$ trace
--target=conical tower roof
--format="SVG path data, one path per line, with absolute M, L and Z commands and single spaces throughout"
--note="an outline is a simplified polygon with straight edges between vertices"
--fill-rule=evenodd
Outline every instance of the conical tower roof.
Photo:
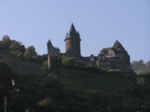
M 79 32 L 77 32 L 73 24 L 74 23 L 72 23 L 68 33 L 66 35 L 65 40 L 71 38 L 75 38 L 80 39 L 80 35 Z
M 74 23 L 72 23 L 70 28 L 68 34 L 75 34 L 76 32 L 76 30 L 73 24 Z

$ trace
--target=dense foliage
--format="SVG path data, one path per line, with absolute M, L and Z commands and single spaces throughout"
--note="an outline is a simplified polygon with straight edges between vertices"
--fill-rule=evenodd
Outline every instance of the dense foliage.
M 35 61 L 33 60 L 37 58 L 37 54 L 34 47 L 32 46 L 31 46 L 27 48 L 24 54 L 24 57 L 26 61 Z
M 30 108 L 30 112 L 50 112 L 48 111 L 57 112 L 71 112 L 69 111 L 78 112 L 88 112 L 86 111 L 95 112 L 116 112 L 121 111 L 128 112 L 139 111 L 143 112 L 150 111 L 149 105 L 150 97 L 149 98 L 150 90 L 150 74 L 141 75 L 139 76 L 128 74 L 121 74 L 107 75 L 91 73 L 80 73 L 74 70 L 74 74 L 70 75 L 69 73 L 64 76 L 58 76 L 55 74 L 50 72 L 47 76 L 43 76 L 33 75 L 32 74 L 23 76 L 16 75 L 14 74 L 13 76 L 16 82 L 17 86 L 20 90 L 20 92 L 14 92 L 11 97 L 8 97 L 7 101 L 9 106 L 9 110 L 12 112 L 21 111 L 25 111 L 26 108 Z M 11 76 L 9 76 L 9 84 L 5 83 L 8 87 L 9 91 L 11 87 Z M 0 106 L 1 111 L 3 111 L 3 98 Z M 2 74 L 1 76 L 2 80 L 4 77 Z M 1 66 L 1 69 L 5 66 Z
M 25 49 L 24 44 L 23 46 L 20 42 L 14 41 L 13 41 L 11 45 L 9 47 L 11 51 L 12 55 L 20 59 L 23 59 L 24 58 L 23 55 L 25 51 Z
M 10 98 L 10 93 L 12 92 L 11 89 L 12 91 L 11 87 L 12 75 L 11 70 L 4 62 L 0 61 L 0 112 L 3 112 L 4 111 L 3 108 L 2 109 L 4 103 L 2 102 L 5 100 L 3 100 L 6 95 L 8 99 L 9 96 Z
M 25 49 L 25 47 L 26 46 L 22 45 L 22 43 L 15 40 L 11 40 L 9 36 L 5 35 L 2 39 L 2 41 L 0 43 L 0 49 L 4 51 L 7 51 L 8 55 L 10 53 L 11 55 L 15 57 L 24 61 L 32 62 L 37 64 L 41 64 L 42 66 L 42 63 L 45 67 L 46 62 L 44 61 L 47 61 L 47 54 L 42 55 L 42 56 L 37 54 L 34 46 L 30 46 Z

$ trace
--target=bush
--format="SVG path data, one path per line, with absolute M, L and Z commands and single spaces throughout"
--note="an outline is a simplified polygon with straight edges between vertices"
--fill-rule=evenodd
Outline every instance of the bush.
M 46 106 L 45 107 L 49 104 L 51 104 L 51 103 L 49 99 L 45 99 L 40 101 L 36 104 L 39 106 L 44 106 L 42 107 Z
M 135 79 L 137 80 L 137 85 L 138 85 L 142 86 L 146 84 L 145 78 L 144 77 L 140 77 Z
M 42 65 L 45 67 L 48 67 L 48 60 L 47 60 L 43 62 L 42 61 Z
M 59 88 L 60 86 L 60 85 L 57 79 L 57 75 L 53 73 L 49 73 L 46 78 L 42 81 L 42 85 L 49 88 Z
M 85 67 L 86 66 L 84 62 L 79 62 L 78 61 L 77 66 L 81 67 Z
M 36 112 L 45 112 L 54 111 L 52 105 L 52 101 L 51 103 L 50 98 L 49 98 L 42 100 L 36 103 Z
M 62 64 L 65 66 L 71 66 L 71 67 L 76 65 L 77 63 L 76 59 L 73 57 L 69 57 L 71 58 L 63 58 L 62 60 Z
M 89 67 L 92 67 L 92 65 L 93 64 L 89 63 Z

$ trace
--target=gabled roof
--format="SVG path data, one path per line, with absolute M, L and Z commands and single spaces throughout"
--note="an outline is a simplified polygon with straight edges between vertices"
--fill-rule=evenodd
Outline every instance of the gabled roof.
M 48 40 L 47 44 L 51 46 L 53 46 L 50 40 Z
M 50 38 L 48 41 L 48 44 L 51 44 Z
M 126 52 L 127 54 L 127 52 L 118 40 L 116 40 L 113 46 L 114 47 L 107 48 L 103 48 L 100 52 L 100 54 L 105 54 L 110 50 L 111 50 L 115 53 L 117 54 L 118 53 L 122 51 Z
M 118 40 L 116 40 L 113 46 L 113 48 L 118 49 L 118 48 L 123 49 L 124 49 L 124 48 Z

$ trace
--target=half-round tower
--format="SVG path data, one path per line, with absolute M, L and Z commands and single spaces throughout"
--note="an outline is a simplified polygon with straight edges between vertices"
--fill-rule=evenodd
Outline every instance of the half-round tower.
M 66 55 L 69 57 L 76 57 L 74 58 L 79 59 L 81 55 L 80 48 L 80 41 L 81 41 L 80 37 L 79 32 L 76 32 L 75 28 L 72 22 L 69 32 L 66 34 L 65 40 L 63 41 L 65 41 L 66 51 Z

